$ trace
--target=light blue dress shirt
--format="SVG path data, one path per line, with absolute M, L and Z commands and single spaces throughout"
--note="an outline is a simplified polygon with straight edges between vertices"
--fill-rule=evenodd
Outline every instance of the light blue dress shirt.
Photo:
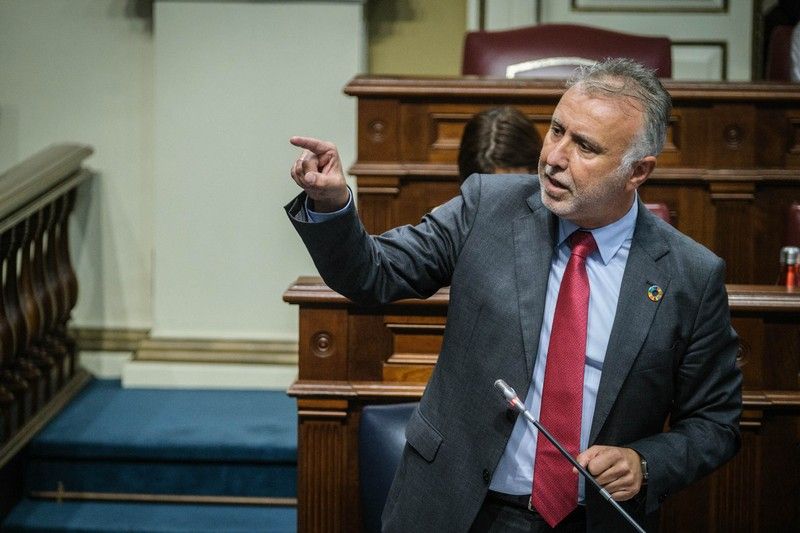
M 580 451 L 587 449 L 604 359 L 615 315 L 623 275 L 629 253 L 638 210 L 638 202 L 635 198 L 631 208 L 622 218 L 611 224 L 591 231 L 599 249 L 587 258 L 586 265 L 590 286 L 581 428 Z M 538 421 L 540 412 L 541 397 L 551 330 L 561 280 L 571 253 L 567 239 L 579 227 L 570 221 L 559 219 L 557 244 L 553 257 L 549 274 L 543 321 L 539 341 L 538 353 L 530 386 L 525 399 L 526 407 Z M 508 494 L 527 495 L 531 493 L 538 431 L 520 415 L 490 483 L 491 490 Z M 582 476 L 579 480 L 579 503 L 584 499 L 584 481 Z

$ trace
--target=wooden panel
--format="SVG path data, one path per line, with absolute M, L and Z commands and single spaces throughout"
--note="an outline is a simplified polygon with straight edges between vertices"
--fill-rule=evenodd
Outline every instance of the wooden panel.
M 723 258 L 731 258 L 727 264 L 726 279 L 731 283 L 750 283 L 755 277 L 756 262 L 753 260 L 754 256 L 755 235 L 759 231 L 754 222 L 754 187 L 752 183 L 723 182 L 711 184 L 710 192 L 714 208 L 714 239 L 710 248 Z
M 347 313 L 342 310 L 321 309 L 309 309 L 301 315 L 300 323 L 299 368 L 299 379 L 308 379 L 347 380 L 347 356 L 348 352 L 347 339 Z
M 646 202 L 665 203 L 670 211 L 673 225 L 682 232 L 688 235 L 692 235 L 695 240 L 708 247 L 712 247 L 714 243 L 713 222 L 714 207 L 707 186 L 699 180 L 670 181 L 666 179 L 648 180 L 640 190 L 641 199 Z
M 358 194 L 358 201 L 359 213 L 365 226 L 375 233 L 380 233 L 392 228 L 397 217 L 396 210 L 396 200 L 401 191 L 399 178 L 392 176 L 365 176 L 359 179 Z
M 759 108 L 758 121 L 756 128 L 756 136 L 759 140 L 758 149 L 755 154 L 757 166 L 767 168 L 800 168 L 800 110 L 786 105 L 775 105 Z
M 711 157 L 708 168 L 753 168 L 755 159 L 755 152 L 759 140 L 756 135 L 757 108 L 750 103 L 739 103 L 735 104 L 715 104 L 710 111 L 702 117 L 709 122 L 709 137 L 696 147 L 707 150 Z
M 674 166 L 684 159 L 680 151 L 683 144 L 683 140 L 681 136 L 684 128 L 683 119 L 683 110 L 678 109 L 673 111 L 670 116 L 668 128 L 664 146 L 661 154 L 658 159 L 659 165 L 670 166 Z
M 384 327 L 384 317 L 380 308 L 369 312 L 351 313 L 349 324 L 350 332 L 349 375 L 351 381 L 381 381 L 383 362 L 391 355 L 392 345 L 391 333 Z
M 298 531 L 333 532 L 346 531 L 347 510 L 345 495 L 342 488 L 347 486 L 345 472 L 347 462 L 346 449 L 346 402 L 340 402 L 340 410 L 330 409 L 336 405 L 321 406 L 318 402 L 299 400 L 298 489 L 304 502 L 298 509 Z M 326 513 L 319 513 L 317 509 L 325 509 Z
M 445 317 L 439 316 L 432 317 L 414 316 L 390 315 L 385 317 L 385 326 L 392 334 L 392 350 L 383 367 L 383 381 L 414 382 L 426 383 L 430 377 L 442 346 L 442 340 L 445 324 Z
M 793 168 L 800 168 L 800 112 L 793 109 L 786 113 L 785 129 L 787 133 L 783 138 L 787 139 L 785 157 L 786 157 L 785 166 Z M 784 143 L 776 143 L 777 146 L 784 146 Z
M 391 99 L 379 99 L 375 100 L 363 100 L 358 102 L 358 149 L 359 159 L 367 161 L 396 160 L 399 155 L 399 123 L 397 113 L 397 102 Z
M 761 476 L 763 480 L 762 499 L 748 502 L 756 507 L 759 518 L 759 528 L 753 530 L 766 532 L 795 530 L 800 521 L 800 451 L 797 446 L 800 441 L 800 419 L 796 412 L 790 413 L 781 413 L 767 414 L 762 432 L 764 440 L 761 457 Z
M 732 318 L 732 323 L 734 328 L 740 336 L 740 346 L 739 365 L 742 372 L 744 382 L 754 389 L 763 389 L 765 385 L 765 377 L 764 360 L 761 356 L 765 348 L 763 323 L 759 316 L 741 316 Z

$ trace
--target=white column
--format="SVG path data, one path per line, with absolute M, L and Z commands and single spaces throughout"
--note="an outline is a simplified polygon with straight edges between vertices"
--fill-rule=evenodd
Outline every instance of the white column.
M 317 272 L 281 207 L 299 192 L 287 172 L 298 151 L 287 143 L 292 134 L 312 135 L 337 142 L 346 166 L 354 160 L 356 133 L 356 101 L 344 95 L 341 89 L 364 65 L 362 2 L 349 1 L 313 2 L 183 2 L 161 1 L 155 3 L 154 26 L 154 226 L 152 339 L 216 339 L 276 341 L 297 340 L 297 310 L 282 301 L 282 293 L 298 275 Z M 127 383 L 147 384 L 149 377 L 137 371 L 153 365 L 133 361 L 122 374 Z

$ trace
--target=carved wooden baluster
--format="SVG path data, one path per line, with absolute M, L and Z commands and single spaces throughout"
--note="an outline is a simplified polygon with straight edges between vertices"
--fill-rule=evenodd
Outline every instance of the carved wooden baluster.
M 33 385 L 31 392 L 34 412 L 45 403 L 47 383 L 38 367 L 28 353 L 28 329 L 22 309 L 19 292 L 20 285 L 19 276 L 19 265 L 25 233 L 25 222 L 23 221 L 15 226 L 10 232 L 10 246 L 6 256 L 6 281 L 4 289 L 5 293 L 5 308 L 7 316 L 14 338 L 14 351 L 18 365 L 26 375 L 29 383 Z
M 54 224 L 49 228 L 47 254 L 48 270 L 51 274 L 52 281 L 55 285 L 54 294 L 55 310 L 54 333 L 70 354 L 70 340 L 67 336 L 64 325 L 69 315 L 69 289 L 66 277 L 62 275 L 61 252 L 64 225 L 67 224 L 67 213 L 68 203 L 66 195 L 56 199 Z
M 14 355 L 14 365 L 29 385 L 31 411 L 36 411 L 42 403 L 44 385 L 40 371 L 29 358 L 25 357 L 27 331 L 25 321 L 20 308 L 18 292 L 18 258 L 24 232 L 23 222 L 3 234 L 2 247 L 0 259 L 3 263 L 5 276 L 3 287 L 3 301 L 5 322 L 8 324 L 12 340 L 11 351 Z
M 40 347 L 41 331 L 41 313 L 35 295 L 33 284 L 33 262 L 32 258 L 33 242 L 39 226 L 38 212 L 19 225 L 24 228 L 21 250 L 18 288 L 20 305 L 26 326 L 25 357 L 29 358 L 39 368 L 43 375 L 45 385 L 43 401 L 47 401 L 55 393 L 57 382 L 57 370 L 54 360 Z
M 38 337 L 35 342 L 38 348 L 52 358 L 56 365 L 56 389 L 60 388 L 65 381 L 64 368 L 65 350 L 54 341 L 50 332 L 54 319 L 53 298 L 48 288 L 45 270 L 44 247 L 45 233 L 53 219 L 51 206 L 50 204 L 31 217 L 36 221 L 32 245 L 32 254 L 31 261 L 32 265 L 31 276 L 34 298 L 40 313 L 40 323 Z
M 6 317 L 5 306 L 0 298 L 0 443 L 5 442 L 10 436 L 14 434 L 26 417 L 25 409 L 24 394 L 14 393 L 14 389 L 18 389 L 20 376 L 13 371 L 13 363 L 15 358 L 13 333 Z M 10 242 L 10 230 L 0 235 L 0 275 L 5 263 L 6 252 Z M 0 291 L 1 296 L 4 291 Z
M 14 333 L 6 311 L 5 298 L 1 298 L 0 303 L 0 344 L 0 349 L 3 353 L 2 381 L 15 398 L 18 420 L 21 425 L 31 417 L 36 407 L 34 393 L 38 380 L 39 372 L 28 363 L 21 360 L 17 354 Z M 8 268 L 8 252 L 12 244 L 12 231 L 6 231 L 0 238 L 0 255 L 3 259 L 0 267 Z
M 62 290 L 58 273 L 57 255 L 59 223 L 60 217 L 65 204 L 64 197 L 60 197 L 48 207 L 49 215 L 47 225 L 47 244 L 44 251 L 44 259 L 41 264 L 46 288 L 50 297 L 51 307 L 46 324 L 46 338 L 60 354 L 58 358 L 60 375 L 66 378 L 69 374 L 69 348 L 63 336 L 60 326 L 63 310 L 66 305 L 65 294 Z
M 41 327 L 42 337 L 46 338 L 49 328 L 53 321 L 54 317 L 54 300 L 52 295 L 49 290 L 45 269 L 45 235 L 49 227 L 53 220 L 52 204 L 49 204 L 39 211 L 37 219 L 39 223 L 33 241 L 33 252 L 32 257 L 33 269 L 32 273 L 33 279 L 34 294 L 41 313 Z
M 67 345 L 69 353 L 69 375 L 71 376 L 74 372 L 76 353 L 76 344 L 73 338 L 68 333 L 67 326 L 72 310 L 77 303 L 78 293 L 78 281 L 71 260 L 69 249 L 69 217 L 74 207 L 77 192 L 73 189 L 64 198 L 64 204 L 59 221 L 58 239 L 56 249 L 60 286 L 64 294 L 65 306 L 59 319 L 59 324 L 62 336 Z

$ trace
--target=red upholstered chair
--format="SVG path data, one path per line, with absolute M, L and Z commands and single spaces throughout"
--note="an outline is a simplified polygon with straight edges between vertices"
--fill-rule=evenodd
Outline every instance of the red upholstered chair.
M 586 26 L 566 24 L 545 24 L 503 31 L 484 31 L 468 32 L 465 39 L 462 68 L 462 74 L 512 78 L 567 78 L 577 66 L 588 64 L 610 57 L 628 57 L 656 70 L 660 78 L 671 78 L 671 44 L 669 38 L 634 35 Z

